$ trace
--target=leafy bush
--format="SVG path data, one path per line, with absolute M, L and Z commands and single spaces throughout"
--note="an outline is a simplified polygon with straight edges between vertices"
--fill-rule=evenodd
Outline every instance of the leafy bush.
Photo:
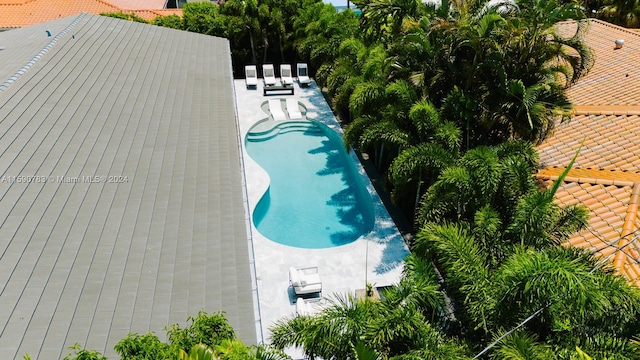
M 159 16 L 153 19 L 152 24 L 155 25 L 165 27 L 182 30 L 183 28 L 183 22 L 181 17 L 177 15 L 169 15 L 167 16 Z
M 94 350 L 90 350 L 82 349 L 80 344 L 77 343 L 70 347 L 74 354 L 69 354 L 65 356 L 63 360 L 108 360 L 102 354 Z
M 171 350 L 169 345 L 160 341 L 153 333 L 149 333 L 142 335 L 131 333 L 116 344 L 114 348 L 121 358 L 121 359 L 132 360 L 161 359 L 167 359 L 172 358 L 173 353 Z
M 235 334 L 233 329 L 228 323 L 223 312 L 208 314 L 204 311 L 200 311 L 196 317 L 190 316 L 187 320 L 191 322 L 191 325 L 185 328 L 180 328 L 179 324 L 174 324 L 167 329 L 167 334 L 169 342 L 176 353 L 181 349 L 188 353 L 195 344 L 202 343 L 213 348 L 224 340 L 230 340 L 235 338 Z

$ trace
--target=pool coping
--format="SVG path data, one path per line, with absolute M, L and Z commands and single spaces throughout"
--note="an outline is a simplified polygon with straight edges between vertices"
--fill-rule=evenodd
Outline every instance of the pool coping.
M 284 99 L 292 96 L 263 96 L 261 83 L 254 89 L 248 89 L 243 80 L 234 80 L 240 142 L 246 189 L 247 215 L 252 261 L 254 268 L 254 299 L 258 304 L 255 311 L 258 342 L 269 342 L 269 328 L 277 320 L 287 316 L 295 316 L 295 299 L 289 286 L 288 271 L 290 267 L 318 266 L 323 284 L 323 299 L 335 293 L 354 293 L 359 289 L 364 289 L 367 281 L 378 287 L 388 286 L 398 282 L 401 276 L 403 265 L 402 259 L 408 254 L 408 248 L 355 153 L 351 150 L 349 154 L 374 204 L 375 219 L 372 231 L 349 244 L 325 249 L 306 249 L 291 247 L 269 240 L 256 229 L 251 218 L 257 204 L 269 186 L 269 175 L 246 153 L 245 142 L 246 133 L 258 122 L 270 117 L 263 109 L 264 102 L 274 98 Z M 311 86 L 302 88 L 296 82 L 294 98 L 306 108 L 306 118 L 323 124 L 342 137 L 342 129 L 317 86 L 312 82 Z

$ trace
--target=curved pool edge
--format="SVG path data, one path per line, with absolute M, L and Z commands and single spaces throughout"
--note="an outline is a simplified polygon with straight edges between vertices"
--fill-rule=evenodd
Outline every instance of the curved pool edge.
M 258 123 L 273 121 L 263 112 L 254 115 L 255 120 L 249 123 L 245 123 L 244 129 L 241 128 L 241 146 L 245 169 L 250 175 L 246 174 L 246 182 L 248 198 L 251 231 L 255 235 L 259 235 L 256 240 L 267 241 L 280 247 L 284 250 L 289 249 L 295 249 L 317 251 L 325 250 L 333 248 L 315 248 L 309 249 L 283 244 L 270 239 L 260 232 L 255 225 L 253 216 L 258 204 L 269 189 L 271 180 L 268 172 L 257 163 L 248 153 L 246 146 L 246 137 Z M 367 233 L 359 237 L 351 243 L 335 247 L 339 249 L 360 241 L 367 241 L 379 244 L 401 244 L 405 249 L 405 256 L 409 254 L 408 247 L 396 226 L 356 153 L 352 150 L 346 153 L 359 176 L 363 185 L 371 198 L 374 217 L 372 229 Z M 305 99 L 297 99 L 307 110 L 306 117 L 314 119 L 305 121 L 316 122 L 325 126 L 326 130 L 332 131 L 341 140 L 344 132 L 328 107 L 323 112 L 322 110 L 301 102 Z M 263 107 L 266 101 L 260 101 L 261 111 L 265 111 Z M 384 267 L 378 267 L 378 271 L 384 272 Z M 274 121 L 273 127 L 280 123 Z M 291 120 L 295 123 L 300 120 Z
M 344 148 L 341 135 L 323 123 L 312 119 L 294 119 L 282 121 L 275 121 L 268 118 L 257 121 L 244 133 L 243 144 L 246 155 L 268 178 L 268 184 L 259 189 L 257 199 L 254 199 L 251 209 L 251 227 L 271 241 L 288 247 L 302 249 L 321 249 L 337 247 L 342 247 L 366 237 L 375 229 L 376 215 L 374 200 L 371 195 L 371 189 L 367 185 L 358 166 L 361 165 L 358 158 L 353 156 L 353 152 Z M 264 202 L 270 202 L 271 178 L 268 168 L 263 167 L 260 163 L 260 155 L 257 160 L 252 157 L 251 152 L 247 147 L 256 146 L 250 144 L 255 143 L 268 142 L 282 134 L 287 134 L 294 132 L 306 134 L 309 129 L 315 129 L 322 138 L 331 143 L 331 147 L 341 159 L 344 173 L 347 178 L 345 190 L 349 189 L 357 204 L 355 208 L 361 216 L 361 220 L 351 225 L 354 232 L 349 238 L 339 242 L 335 240 L 327 241 L 325 236 L 318 233 L 320 237 L 311 236 L 305 241 L 299 242 L 300 237 L 290 238 L 286 235 L 274 237 L 273 226 L 273 216 L 269 216 L 269 205 Z M 264 233 L 259 230 L 266 216 L 271 219 L 264 223 L 262 229 L 265 225 L 271 229 Z M 327 219 L 326 225 L 334 228 L 333 217 Z M 296 223 L 292 223 L 290 231 L 300 230 Z M 339 224 L 349 224 L 342 221 L 338 219 Z M 305 213 L 303 209 L 299 209 L 301 214 Z M 260 154 L 252 150 L 254 155 Z M 339 233 L 332 233 L 331 237 Z M 303 104 L 299 103 L 302 107 L 306 108 Z M 277 199 L 282 199 L 279 195 Z

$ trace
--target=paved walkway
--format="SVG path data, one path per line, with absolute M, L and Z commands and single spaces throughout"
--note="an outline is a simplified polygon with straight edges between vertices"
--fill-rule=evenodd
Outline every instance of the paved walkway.
M 288 283 L 288 268 L 293 267 L 318 266 L 323 284 L 323 298 L 336 293 L 353 293 L 358 289 L 364 289 L 367 281 L 380 287 L 397 283 L 401 275 L 403 258 L 408 254 L 408 250 L 401 236 L 353 151 L 351 155 L 374 202 L 376 219 L 374 228 L 370 233 L 347 245 L 326 249 L 304 249 L 285 246 L 268 239 L 258 232 L 251 221 L 251 226 L 261 321 L 261 330 L 264 341 L 269 342 L 269 328 L 275 321 L 284 317 L 295 315 L 294 297 Z M 275 96 L 263 96 L 262 83 L 255 89 L 247 89 L 243 80 L 235 80 L 236 100 L 244 162 L 249 208 L 251 214 L 268 187 L 269 178 L 266 172 L 248 156 L 244 147 L 244 141 L 246 134 L 255 123 L 268 117 L 263 110 L 263 104 L 270 99 L 291 98 L 291 95 Z M 339 125 L 320 91 L 314 83 L 308 88 L 300 88 L 296 82 L 294 97 L 307 108 L 307 118 L 321 122 L 341 134 Z

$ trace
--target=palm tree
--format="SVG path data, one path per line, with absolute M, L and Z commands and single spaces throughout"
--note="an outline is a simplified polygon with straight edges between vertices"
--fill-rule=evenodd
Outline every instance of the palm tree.
M 422 197 L 415 221 L 418 226 L 427 221 L 459 220 L 472 221 L 478 212 L 486 206 L 490 206 L 500 217 L 500 222 L 506 226 L 511 223 L 511 219 L 523 195 L 530 194 L 537 188 L 532 175 L 537 166 L 537 156 L 531 144 L 523 141 L 509 141 L 494 147 L 478 147 L 471 150 L 448 167 L 441 171 L 440 175 L 430 188 Z
M 470 220 L 478 210 L 488 204 L 492 204 L 502 176 L 502 169 L 494 148 L 479 147 L 469 151 L 452 166 L 445 169 L 437 180 L 423 196 L 416 222 L 420 225 L 426 221 L 445 220 Z
M 318 315 L 311 317 L 299 317 L 287 318 L 277 321 L 271 329 L 272 345 L 280 349 L 290 346 L 302 347 L 305 355 L 312 358 L 319 357 L 326 359 L 348 359 L 353 357 L 353 344 L 357 343 L 366 330 L 369 320 L 377 315 L 379 303 L 368 299 L 358 300 L 350 295 L 343 296 L 338 295 L 328 299 L 329 305 Z
M 571 106 L 562 89 L 572 84 L 589 70 L 593 62 L 591 53 L 581 40 L 585 23 L 580 23 L 573 36 L 560 36 L 554 28 L 559 21 L 584 18 L 582 10 L 573 3 L 561 3 L 555 0 L 527 0 L 518 4 L 519 13 L 510 12 L 496 13 L 497 9 L 487 9 L 482 2 L 453 5 L 453 11 L 448 18 L 433 19 L 433 15 L 427 15 L 408 26 L 400 46 L 391 47 L 402 73 L 413 72 L 412 79 L 434 103 L 443 104 L 443 115 L 465 130 L 467 148 L 483 143 L 492 145 L 507 138 L 519 138 L 540 141 L 553 130 L 553 121 L 558 118 L 569 119 Z M 411 55 L 421 55 L 417 63 Z
M 382 41 L 386 43 L 392 43 L 395 38 L 401 34 L 403 22 L 409 19 L 415 18 L 421 13 L 424 6 L 420 1 L 412 0 L 357 0 L 352 2 L 362 11 L 361 20 L 362 27 L 365 33 L 365 37 L 375 42 Z
M 390 63 L 382 47 L 366 48 L 360 41 L 353 44 L 357 46 L 347 46 L 352 42 L 346 42 L 343 49 L 348 50 L 352 57 L 358 57 L 358 69 L 361 74 L 349 98 L 349 110 L 357 118 L 345 128 L 344 142 L 347 147 L 357 146 L 363 151 L 373 150 L 375 157 L 374 161 L 379 170 L 383 170 L 399 151 L 409 146 L 413 140 L 411 131 L 407 128 L 410 124 L 408 120 L 410 108 L 417 97 L 413 87 L 405 81 L 399 80 L 387 84 L 385 74 L 389 72 Z M 343 84 L 349 84 L 346 80 Z
M 418 350 L 436 352 L 447 350 L 456 354 L 462 354 L 467 351 L 458 344 L 447 339 L 434 327 L 430 325 L 425 316 L 434 317 L 434 313 L 442 313 L 442 296 L 433 274 L 433 268 L 418 259 L 412 259 L 400 284 L 392 287 L 383 292 L 382 300 L 375 300 L 368 297 L 360 300 L 348 295 L 343 296 L 337 295 L 329 299 L 329 303 L 316 315 L 309 317 L 293 317 L 280 320 L 271 329 L 273 345 L 278 348 L 297 346 L 302 348 L 306 356 L 327 359 L 357 359 L 356 345 L 364 346 L 384 358 L 390 358 Z
M 605 356 L 621 353 L 620 347 L 628 351 L 632 348 L 630 338 L 636 329 L 638 318 L 637 300 L 639 292 L 622 277 L 614 274 L 609 270 L 595 271 L 598 260 L 591 254 L 583 250 L 560 247 L 554 247 L 539 251 L 519 249 L 496 272 L 495 279 L 497 286 L 495 314 L 497 322 L 506 326 L 514 325 L 537 310 L 543 310 L 540 314 L 526 324 L 527 331 L 537 334 L 538 338 L 545 340 L 561 348 L 572 348 L 577 340 L 582 343 L 581 347 L 590 350 L 594 348 Z M 594 346 L 594 341 L 598 341 L 598 346 Z M 618 307 L 623 303 L 629 304 Z
M 289 356 L 281 350 L 268 345 L 261 344 L 257 346 L 252 346 L 249 350 L 251 358 L 257 360 L 291 360 L 291 357 Z
M 294 45 L 302 58 L 310 62 L 310 64 L 314 69 L 318 69 L 324 64 L 332 64 L 338 57 L 338 49 L 343 41 L 352 37 L 358 32 L 358 21 L 354 13 L 350 11 L 337 12 L 335 8 L 331 5 L 326 3 L 314 1 L 305 1 L 297 16 L 294 21 Z M 323 84 L 320 78 L 316 77 L 318 83 Z
M 441 120 L 438 110 L 432 103 L 423 100 L 415 103 L 411 107 L 405 127 L 408 132 L 411 147 L 404 147 L 390 166 L 390 175 L 395 194 L 409 184 L 417 188 L 413 210 L 415 211 L 423 182 L 429 187 L 445 167 L 452 163 L 460 148 L 460 131 L 453 123 Z
M 531 246 L 540 249 L 553 245 L 561 245 L 569 236 L 582 228 L 586 222 L 588 215 L 587 209 L 582 206 L 576 205 L 562 209 L 553 202 L 553 195 L 549 196 L 550 190 L 540 192 L 534 192 L 520 199 L 515 211 L 513 221 L 505 232 L 505 238 L 514 243 Z
M 389 177 L 394 187 L 392 193 L 393 197 L 397 203 L 401 203 L 405 193 L 411 189 L 415 189 L 414 201 L 412 210 L 414 214 L 418 204 L 419 200 L 424 188 L 428 188 L 447 166 L 454 162 L 455 155 L 437 144 L 426 143 L 409 147 L 401 152 L 392 163 L 389 169 Z
M 487 265 L 487 254 L 476 243 L 469 229 L 463 224 L 450 224 L 440 225 L 433 223 L 426 223 L 417 236 L 413 250 L 419 258 L 433 260 L 444 276 L 447 293 L 455 298 L 459 304 L 464 306 L 459 309 L 458 318 L 463 321 L 463 326 L 472 331 L 482 329 L 487 336 L 492 325 L 489 316 L 495 303 L 489 269 Z

